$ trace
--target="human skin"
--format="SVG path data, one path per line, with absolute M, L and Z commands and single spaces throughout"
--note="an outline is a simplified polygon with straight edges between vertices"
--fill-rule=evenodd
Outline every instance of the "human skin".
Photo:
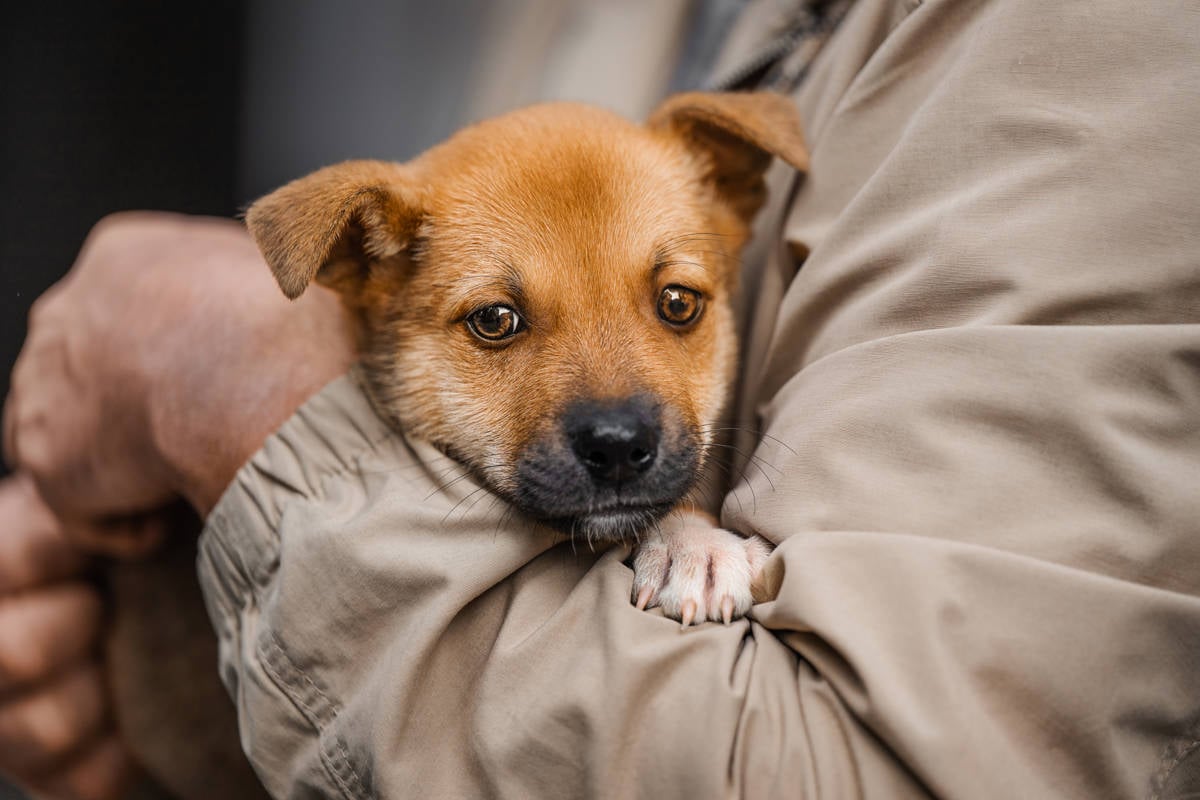
M 48 505 L 64 520 L 126 517 L 150 511 L 182 495 L 203 515 L 210 510 L 238 468 L 303 400 L 346 369 L 354 358 L 354 335 L 333 294 L 317 290 L 292 303 L 283 298 L 244 229 L 233 221 L 136 212 L 108 217 L 93 228 L 72 271 L 33 305 L 28 337 L 15 367 L 4 414 L 5 454 L 10 464 L 30 474 Z M 122 554 L 138 548 L 124 535 L 87 543 Z
M 151 550 L 165 533 L 155 510 L 182 496 L 202 515 L 211 509 L 240 466 L 307 397 L 348 368 L 355 356 L 354 335 L 334 295 L 320 289 L 293 303 L 283 298 L 244 229 L 234 221 L 130 212 L 106 218 L 93 229 L 70 273 L 36 302 L 4 411 L 4 453 L 17 475 L 0 484 L 0 606 L 0 770 L 47 797 L 113 798 L 132 772 L 130 763 L 108 721 L 104 676 L 96 650 L 102 619 L 100 596 L 83 577 L 89 552 L 131 558 Z
M 28 475 L 19 475 L 0 481 L 0 518 L 5 522 L 0 534 L 0 769 L 40 796 L 101 800 L 118 796 L 137 772 L 115 733 L 107 711 L 105 681 L 98 647 L 103 616 L 101 599 L 86 575 L 89 559 L 68 538 L 61 524 L 41 501 Z

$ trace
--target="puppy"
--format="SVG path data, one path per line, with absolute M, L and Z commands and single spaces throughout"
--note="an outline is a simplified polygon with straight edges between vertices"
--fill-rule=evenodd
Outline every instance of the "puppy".
M 596 108 L 572 104 L 539 105 L 474 125 L 404 165 L 360 160 L 325 168 L 276 190 L 249 208 L 246 223 L 285 294 L 294 299 L 314 280 L 337 291 L 361 323 L 364 369 L 374 404 L 396 426 L 435 445 L 525 514 L 587 541 L 637 540 L 633 600 L 682 621 L 731 620 L 752 605 L 754 580 L 770 549 L 764 541 L 720 530 L 689 495 L 700 477 L 734 373 L 737 347 L 730 299 L 738 280 L 738 253 L 765 198 L 764 173 L 775 155 L 801 171 L 808 163 L 798 114 L 789 100 L 776 94 L 688 94 L 668 99 L 642 127 Z

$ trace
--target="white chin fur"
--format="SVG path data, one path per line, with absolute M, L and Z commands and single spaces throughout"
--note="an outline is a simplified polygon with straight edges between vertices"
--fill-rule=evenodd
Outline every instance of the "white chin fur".
M 632 542 L 641 539 L 646 531 L 654 527 L 659 515 L 647 510 L 645 511 L 632 511 L 612 512 L 592 514 L 578 520 L 573 527 L 574 534 L 590 543 L 615 542 Z

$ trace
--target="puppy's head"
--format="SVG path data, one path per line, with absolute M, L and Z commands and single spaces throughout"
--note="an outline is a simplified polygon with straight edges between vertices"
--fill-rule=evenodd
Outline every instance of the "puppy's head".
M 470 127 L 406 165 L 355 161 L 323 169 L 280 189 L 251 206 L 246 221 L 285 293 L 295 298 L 314 280 L 335 289 L 362 322 L 366 371 L 377 405 L 410 433 L 427 439 L 472 469 L 488 486 L 533 516 L 598 539 L 634 535 L 674 506 L 695 482 L 734 368 L 736 341 L 729 300 L 737 282 L 737 255 L 764 195 L 763 173 L 776 154 L 801 170 L 807 163 L 799 121 L 790 100 L 772 94 L 689 94 L 671 98 L 641 127 L 594 108 L 565 104 L 536 106 Z

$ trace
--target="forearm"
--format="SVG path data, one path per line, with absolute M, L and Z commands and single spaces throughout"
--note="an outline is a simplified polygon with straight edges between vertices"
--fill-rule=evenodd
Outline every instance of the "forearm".
M 181 370 L 169 380 L 155 381 L 147 399 L 156 448 L 175 475 L 179 491 L 202 516 L 208 513 L 242 465 L 303 401 L 347 369 L 356 357 L 352 326 L 335 295 L 319 287 L 293 302 L 283 298 L 251 245 L 245 252 L 246 290 L 233 301 L 243 305 L 230 309 L 228 295 L 208 296 L 201 292 L 194 298 L 199 318 L 210 320 L 208 331 L 178 331 L 196 344 L 179 341 L 172 349 L 185 352 L 192 348 L 212 348 L 193 368 Z

